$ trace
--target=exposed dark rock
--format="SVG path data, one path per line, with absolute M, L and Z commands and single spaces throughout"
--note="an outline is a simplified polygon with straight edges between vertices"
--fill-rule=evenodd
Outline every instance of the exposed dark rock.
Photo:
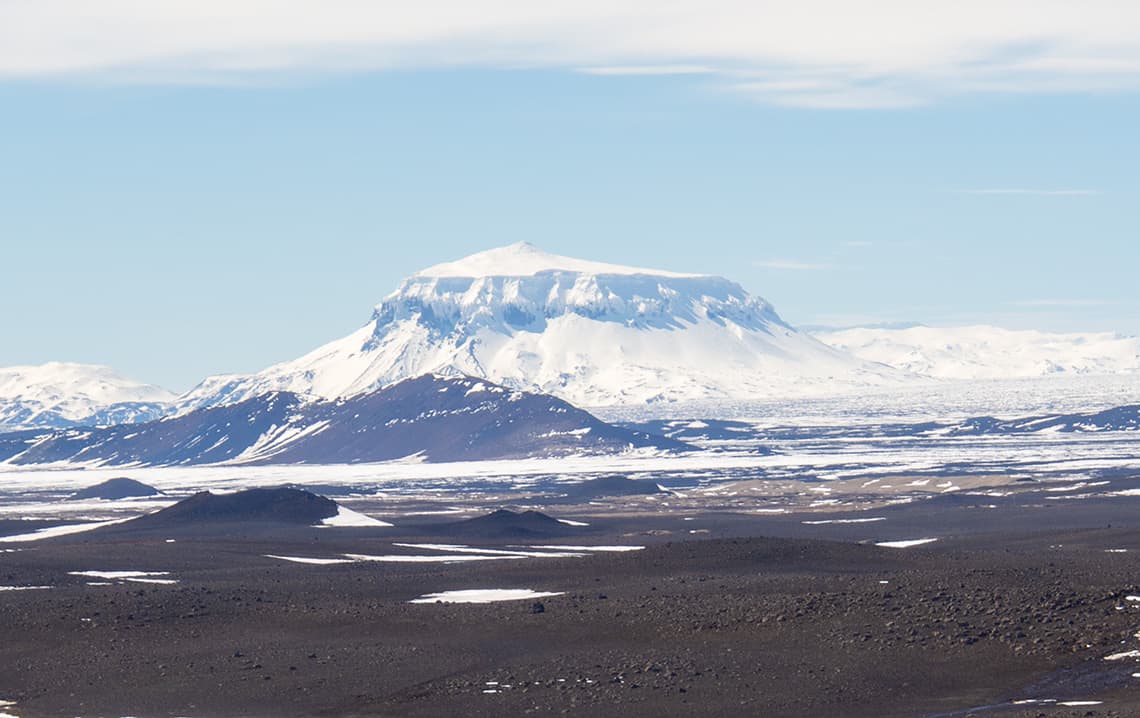
M 563 489 L 567 499 L 579 501 L 608 497 L 649 495 L 669 492 L 660 487 L 654 480 L 636 480 L 620 475 L 611 475 L 588 480 L 580 483 L 567 486 Z

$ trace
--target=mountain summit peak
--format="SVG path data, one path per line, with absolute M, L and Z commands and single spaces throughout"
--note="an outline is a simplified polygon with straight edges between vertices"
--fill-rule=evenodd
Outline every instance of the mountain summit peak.
M 599 275 L 641 275 L 675 277 L 696 277 L 701 275 L 686 274 L 618 265 L 579 259 L 546 252 L 526 241 L 480 252 L 452 262 L 441 263 L 420 271 L 416 276 L 439 278 L 502 276 L 521 277 L 535 276 L 542 273 L 575 273 Z

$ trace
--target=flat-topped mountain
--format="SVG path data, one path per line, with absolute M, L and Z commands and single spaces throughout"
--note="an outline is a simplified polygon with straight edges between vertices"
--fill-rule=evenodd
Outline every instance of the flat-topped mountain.
M 898 383 L 908 375 L 880 364 L 866 362 L 824 344 L 786 324 L 768 302 L 725 278 L 605 264 L 546 253 L 525 242 L 428 268 L 408 278 L 376 307 L 369 323 L 351 335 L 253 375 L 211 377 L 178 401 L 182 409 L 236 402 L 277 390 L 331 398 L 348 397 L 426 373 L 480 377 L 513 389 L 552 394 L 582 407 L 668 401 L 765 398 L 793 394 L 833 393 L 838 389 Z

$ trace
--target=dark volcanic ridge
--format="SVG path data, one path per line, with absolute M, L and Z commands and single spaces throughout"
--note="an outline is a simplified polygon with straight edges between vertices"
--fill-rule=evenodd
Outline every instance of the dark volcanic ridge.
M 522 513 L 501 509 L 486 515 L 447 524 L 433 526 L 432 531 L 438 535 L 468 538 L 536 538 L 580 535 L 583 531 L 583 527 L 573 526 L 539 511 L 529 510 Z
M 208 491 L 199 492 L 171 506 L 115 526 L 116 533 L 136 527 L 150 529 L 193 524 L 240 523 L 244 524 L 256 522 L 301 525 L 313 525 L 338 514 L 339 508 L 335 501 L 303 490 L 288 488 L 255 488 L 228 494 L 214 494 Z
M 328 464 L 375 462 L 417 456 L 429 461 L 464 461 L 620 453 L 632 449 L 686 451 L 694 449 L 683 442 L 611 425 L 553 396 L 516 391 L 477 378 L 426 375 L 346 399 L 314 402 L 289 392 L 272 392 L 236 404 L 207 408 L 142 424 L 0 435 L 0 460 L 22 465 L 64 461 L 93 462 L 103 465 L 187 465 L 232 462 L 251 464 Z
M 633 479 L 620 475 L 610 475 L 587 480 L 583 482 L 560 487 L 565 499 L 569 501 L 583 501 L 611 497 L 642 496 L 671 493 L 660 487 L 655 481 Z
M 119 500 L 127 498 L 160 496 L 164 493 L 153 486 L 125 477 L 117 477 L 80 490 L 72 494 L 69 498 L 75 500 L 101 499 L 106 500 Z
M 774 443 L 842 437 L 851 438 L 934 438 L 980 436 L 1021 436 L 1037 434 L 1077 434 L 1140 431 L 1140 405 L 1124 405 L 1096 412 L 1061 414 L 1044 414 L 1005 419 L 989 416 L 976 416 L 953 422 L 935 421 L 857 425 L 850 424 L 769 426 L 745 421 L 726 421 L 709 418 L 697 419 L 618 422 L 624 428 L 700 445 L 705 444 L 745 446 L 751 451 L 768 455 L 772 450 L 764 445 L 754 446 L 757 442 Z

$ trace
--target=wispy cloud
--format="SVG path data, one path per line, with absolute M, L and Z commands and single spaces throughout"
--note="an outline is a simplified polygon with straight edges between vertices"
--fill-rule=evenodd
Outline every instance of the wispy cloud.
M 978 189 L 958 190 L 960 194 L 981 195 L 1017 195 L 1040 196 L 1088 196 L 1101 194 L 1099 190 L 1091 189 L 1041 189 L 1019 188 L 987 188 L 985 189 Z
M 592 67 L 582 68 L 578 71 L 588 74 L 608 76 L 653 76 L 713 74 L 718 72 L 710 67 L 698 65 L 630 65 L 626 66 Z
M 1113 304 L 1113 302 L 1101 299 L 1053 298 L 1049 299 L 1036 299 L 1018 300 L 1010 302 L 1009 305 L 1026 308 L 1046 308 L 1050 309 L 1065 308 L 1086 308 L 1107 306 Z
M 827 271 L 835 269 L 834 265 L 818 263 L 814 263 L 782 259 L 774 259 L 770 260 L 762 260 L 754 262 L 754 266 L 767 269 L 791 271 Z
M 953 3 L 928 0 L 769 0 L 747 3 L 736 0 L 622 0 L 422 0 L 412 3 L 389 0 L 330 0 L 290 3 L 273 0 L 165 0 L 158 2 L 67 0 L 14 0 L 0 3 L 0 78 L 93 76 L 106 80 L 169 82 L 296 72 L 354 72 L 406 68 L 453 67 L 553 69 L 607 75 L 707 75 L 714 84 L 773 105 L 835 109 L 911 107 L 965 94 L 1133 91 L 1140 88 L 1140 3 L 1123 0 L 957 0 Z

